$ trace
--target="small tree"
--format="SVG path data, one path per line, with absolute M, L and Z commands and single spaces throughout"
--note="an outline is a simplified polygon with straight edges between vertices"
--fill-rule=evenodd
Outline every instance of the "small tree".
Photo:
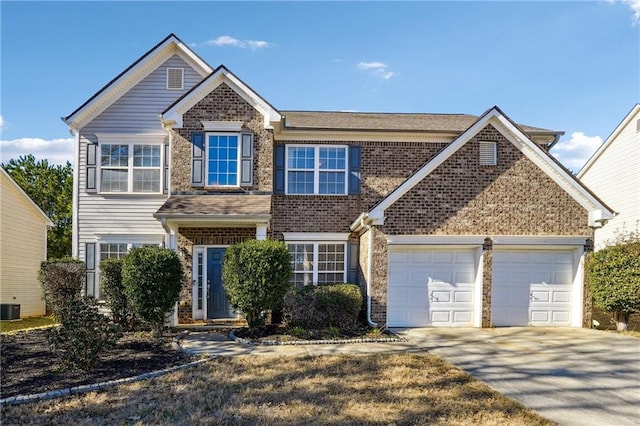
M 122 269 L 122 277 L 124 292 L 135 315 L 150 325 L 153 329 L 156 336 L 161 337 L 164 326 L 165 320 L 179 298 L 183 274 L 182 265 L 176 253 L 172 250 L 155 247 L 144 247 L 142 248 L 133 248 L 123 260 Z
M 280 309 L 283 304 L 284 296 L 291 286 L 289 282 L 291 271 L 291 258 L 284 243 L 271 240 L 250 240 L 232 246 L 227 249 L 224 259 L 222 272 L 224 285 L 227 295 L 232 306 L 242 312 L 251 328 L 264 324 L 264 311 Z
M 593 254 L 588 264 L 588 276 L 594 301 L 597 306 L 606 311 L 612 313 L 617 324 L 618 331 L 626 330 L 630 314 L 640 311 L 640 241 L 636 240 L 631 242 L 626 242 L 607 247 Z
M 61 308 L 61 326 L 51 329 L 48 336 L 52 351 L 59 357 L 64 367 L 71 369 L 79 368 L 85 370 L 92 368 L 98 360 L 101 353 L 110 348 L 114 347 L 118 339 L 123 336 L 119 324 L 110 323 L 108 319 L 99 312 L 94 298 L 85 298 L 83 299 L 75 299 L 68 302 Z
M 65 258 L 61 259 L 42 262 L 39 274 L 39 278 L 43 292 L 44 299 L 47 305 L 51 310 L 53 315 L 59 321 L 64 313 L 63 308 L 73 301 L 79 299 L 86 279 L 86 269 L 84 263 L 78 260 L 71 258 Z
M 111 258 L 101 261 L 100 266 L 101 274 L 100 283 L 101 293 L 108 307 L 110 308 L 114 322 L 118 323 L 126 330 L 131 330 L 135 316 L 129 305 L 122 279 L 122 259 Z

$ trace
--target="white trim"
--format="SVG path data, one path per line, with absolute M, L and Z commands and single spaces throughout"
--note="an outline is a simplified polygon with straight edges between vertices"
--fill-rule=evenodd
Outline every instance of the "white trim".
M 266 240 L 267 238 L 267 233 L 268 225 L 266 224 L 256 224 L 256 240 Z
M 164 241 L 165 234 L 134 234 L 95 234 L 96 243 L 118 243 L 141 244 L 160 244 Z
M 517 147 L 522 153 L 539 167 L 553 180 L 589 212 L 600 211 L 597 215 L 601 218 L 595 221 L 590 213 L 590 226 L 601 226 L 603 221 L 613 218 L 613 213 L 582 186 L 548 156 L 527 136 L 517 128 L 502 114 L 498 108 L 494 107 L 486 113 L 435 157 L 398 187 L 369 212 L 368 217 L 384 221 L 384 211 L 402 197 L 444 162 L 488 124 L 493 125 L 503 136 Z
M 72 257 L 79 258 L 79 202 L 80 186 L 79 179 L 81 140 L 80 132 L 77 130 L 72 130 L 74 137 L 74 153 L 73 176 L 72 213 Z
M 167 136 L 167 132 L 139 133 L 114 133 L 106 132 L 104 133 L 96 133 L 95 135 L 98 139 L 98 143 L 103 143 L 124 144 L 128 143 L 143 144 L 151 144 L 164 143 Z
M 491 236 L 495 250 L 495 246 L 503 246 L 507 245 L 516 246 L 520 246 L 524 245 L 531 246 L 584 246 L 588 237 L 589 236 Z
M 190 109 L 214 90 L 224 82 L 243 99 L 263 116 L 263 125 L 265 129 L 273 129 L 271 122 L 279 122 L 282 116 L 256 93 L 243 83 L 228 70 L 221 66 L 216 72 L 211 74 L 194 90 L 175 104 L 160 117 L 167 126 L 183 128 L 183 114 Z
M 333 196 L 341 196 L 348 195 L 349 167 L 349 149 L 348 145 L 307 144 L 287 144 L 285 147 L 285 195 L 310 195 Z M 288 189 L 288 179 L 290 171 L 313 172 L 313 193 L 290 193 Z M 345 155 L 345 166 L 344 170 L 336 169 L 320 169 L 320 148 L 339 148 L 344 149 Z M 313 170 L 306 168 L 289 168 L 288 161 L 290 148 L 314 148 L 314 166 Z M 344 192 L 335 194 L 329 193 L 320 193 L 320 173 L 325 172 L 344 172 Z
M 581 179 L 584 175 L 597 160 L 612 143 L 624 129 L 640 111 L 640 103 L 637 103 L 614 130 L 600 147 L 596 151 L 582 168 L 577 174 L 577 178 Z
M 480 236 L 470 235 L 455 236 L 447 235 L 387 235 L 387 241 L 388 245 L 456 245 L 465 246 L 470 245 L 474 246 L 483 244 L 486 237 L 485 235 Z
M 165 40 L 162 44 L 144 54 L 144 59 L 139 59 L 132 68 L 105 87 L 89 102 L 70 116 L 62 119 L 71 128 L 76 130 L 83 127 L 100 114 L 127 92 L 151 73 L 172 56 L 176 54 L 191 66 L 203 77 L 210 74 L 213 70 L 182 42 L 172 35 Z
M 234 132 L 238 133 L 241 132 L 244 121 L 201 121 L 205 132 Z
M 310 233 L 300 232 L 290 233 L 288 232 L 283 234 L 285 242 L 295 242 L 299 241 L 310 242 L 343 242 L 348 241 L 350 233 Z

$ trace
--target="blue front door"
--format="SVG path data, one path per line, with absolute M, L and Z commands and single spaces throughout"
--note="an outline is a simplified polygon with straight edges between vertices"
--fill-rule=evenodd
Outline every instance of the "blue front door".
M 228 301 L 222 280 L 222 263 L 224 256 L 225 248 L 207 248 L 207 319 L 228 318 L 236 316 Z

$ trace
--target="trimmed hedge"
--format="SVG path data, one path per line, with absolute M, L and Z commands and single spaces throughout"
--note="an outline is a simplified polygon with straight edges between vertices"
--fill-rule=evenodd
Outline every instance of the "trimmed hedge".
M 63 308 L 68 305 L 73 301 L 80 299 L 82 290 L 86 279 L 86 271 L 85 264 L 81 261 L 69 257 L 55 260 L 42 262 L 39 273 L 39 279 L 42 288 L 45 301 L 52 314 L 56 319 L 60 320 L 64 314 Z
M 306 329 L 321 329 L 329 327 L 338 327 L 343 330 L 350 330 L 357 326 L 359 313 L 362 307 L 363 299 L 360 288 L 354 284 L 343 283 L 341 284 L 323 284 L 315 286 L 308 286 L 299 290 L 292 290 L 285 296 L 284 313 L 285 322 L 292 327 L 302 327 Z
M 291 287 L 289 280 L 291 272 L 291 258 L 286 246 L 283 242 L 271 240 L 250 240 L 230 246 L 226 251 L 223 263 L 222 275 L 225 289 L 231 305 L 245 316 L 250 329 L 264 324 L 266 311 L 277 310 L 282 307 L 285 295 Z
M 110 308 L 113 320 L 120 325 L 126 330 L 132 329 L 135 316 L 129 305 L 122 279 L 122 271 L 123 259 L 110 258 L 100 261 L 100 268 L 101 273 L 100 280 L 100 284 L 101 294 L 107 305 Z

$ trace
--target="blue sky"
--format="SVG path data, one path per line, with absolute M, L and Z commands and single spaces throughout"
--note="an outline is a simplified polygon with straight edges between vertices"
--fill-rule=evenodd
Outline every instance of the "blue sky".
M 72 140 L 61 119 L 172 31 L 212 66 L 225 65 L 278 109 L 461 113 L 479 114 L 496 104 L 516 122 L 567 132 L 553 152 L 569 168 L 576 171 L 640 99 L 640 0 L 609 1 L 397 2 L 56 2 L 2 1 L 0 5 L 1 23 L 0 162 L 29 153 L 57 164 L 72 159 Z

